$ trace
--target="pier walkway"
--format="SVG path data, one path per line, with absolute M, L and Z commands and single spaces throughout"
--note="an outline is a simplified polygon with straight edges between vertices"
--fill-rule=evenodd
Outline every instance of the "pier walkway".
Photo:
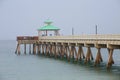
M 17 39 L 17 47 L 15 53 L 18 54 L 16 53 L 20 54 L 20 45 L 23 44 L 24 46 L 24 52 L 26 55 L 26 46 L 28 43 L 29 47 L 29 53 L 38 54 L 42 54 L 48 56 L 52 56 L 56 58 L 60 57 L 62 60 L 62 58 L 66 58 L 69 62 L 72 58 L 72 60 L 77 62 L 78 61 L 84 60 L 84 62 L 85 64 L 92 60 L 93 60 L 93 54 L 91 48 L 94 47 L 97 49 L 97 54 L 94 61 L 94 65 L 97 66 L 101 62 L 103 61 L 101 53 L 101 48 L 107 48 L 108 52 L 108 57 L 107 68 L 109 68 L 114 64 L 113 55 L 113 51 L 116 49 L 120 49 L 120 35 L 100 35 L 96 34 L 98 35 L 78 35 L 62 36 L 32 36 L 18 36 Z M 84 52 L 83 47 L 85 47 L 87 48 L 87 52 L 85 56 Z M 31 47 L 32 44 L 32 49 Z M 32 51 L 34 52 L 31 52 Z

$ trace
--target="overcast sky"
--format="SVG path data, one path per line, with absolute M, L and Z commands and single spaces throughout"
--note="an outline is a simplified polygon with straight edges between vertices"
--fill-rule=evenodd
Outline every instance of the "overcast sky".
M 54 22 L 53 25 L 59 27 L 61 30 L 61 34 L 66 35 L 70 35 L 72 30 L 72 26 L 74 28 L 75 34 L 94 34 L 95 32 L 95 26 L 97 23 L 98 27 L 98 33 L 101 34 L 120 34 L 120 0 L 0 0 L 0 39 L 16 39 L 16 36 L 23 35 L 37 35 L 37 29 L 45 24 L 43 22 L 47 19 L 49 19 L 53 21 Z

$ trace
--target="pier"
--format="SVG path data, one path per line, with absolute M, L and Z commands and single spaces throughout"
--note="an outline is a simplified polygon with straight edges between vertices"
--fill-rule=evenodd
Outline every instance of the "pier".
M 26 54 L 26 45 L 29 45 L 29 54 L 41 54 L 45 56 L 48 56 L 56 58 L 56 59 L 59 58 L 63 59 L 64 58 L 70 61 L 71 59 L 76 62 L 84 60 L 84 64 L 86 64 L 90 62 L 90 61 L 94 61 L 94 66 L 96 66 L 100 64 L 100 63 L 104 61 L 101 54 L 101 50 L 102 48 L 106 48 L 108 51 L 108 57 L 106 57 L 108 60 L 106 67 L 109 68 L 114 64 L 113 54 L 115 49 L 120 49 L 120 35 L 110 35 L 112 34 L 102 35 L 98 34 L 92 35 L 78 35 L 60 36 L 59 34 L 59 30 L 61 29 L 51 26 L 51 23 L 53 22 L 49 21 L 44 22 L 48 25 L 41 27 L 43 28 L 38 29 L 38 36 L 18 36 L 17 39 L 17 45 L 15 53 L 20 55 L 21 52 L 20 47 L 22 45 L 24 45 L 24 54 Z M 96 48 L 97 52 L 97 53 L 96 57 L 93 57 L 93 54 L 91 48 Z M 50 36 L 48 36 L 48 32 L 50 31 L 54 31 L 54 36 L 50 34 Z M 84 52 L 83 47 L 87 48 L 87 52 L 85 56 Z M 32 45 L 32 49 L 31 47 Z
M 54 56 L 56 59 L 57 57 L 66 58 L 69 62 L 71 58 L 72 59 L 75 61 L 81 60 L 84 59 L 84 62 L 85 64 L 94 59 L 94 64 L 95 66 L 99 64 L 103 61 L 101 53 L 101 48 L 107 48 L 108 50 L 108 55 L 110 55 L 106 58 L 108 58 L 107 68 L 110 68 L 114 62 L 113 57 L 113 53 L 115 49 L 120 49 L 120 35 L 81 35 L 77 36 L 73 35 L 75 36 L 47 36 L 31 37 L 25 36 L 21 37 L 17 37 L 17 45 L 16 52 L 14 53 L 18 54 L 16 53 L 20 54 L 20 45 L 24 44 L 24 52 L 26 55 L 26 45 L 29 45 L 29 53 L 38 54 L 42 54 L 46 56 Z M 93 54 L 91 50 L 92 47 L 95 47 L 97 50 L 97 54 L 95 58 L 93 58 L 92 54 Z M 84 53 L 83 47 L 85 47 L 87 48 L 87 52 L 85 56 Z M 31 51 L 31 46 L 33 46 L 32 52 Z

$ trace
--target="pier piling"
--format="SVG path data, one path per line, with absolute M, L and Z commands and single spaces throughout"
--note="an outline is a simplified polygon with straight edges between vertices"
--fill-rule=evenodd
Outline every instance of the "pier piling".
M 24 54 L 26 54 L 26 44 L 24 44 Z
M 103 61 L 101 54 L 100 49 L 100 48 L 97 48 L 97 53 L 94 65 L 95 67 L 97 64 L 101 64 L 99 63 Z
M 31 44 L 29 44 L 29 54 L 31 54 Z

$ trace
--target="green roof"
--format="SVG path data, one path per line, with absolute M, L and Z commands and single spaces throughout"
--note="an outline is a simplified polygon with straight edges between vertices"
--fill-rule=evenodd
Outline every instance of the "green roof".
M 48 26 L 44 26 L 38 29 L 39 30 L 43 31 L 46 30 L 60 30 L 60 29 L 52 25 L 46 25 Z
M 60 30 L 60 29 L 50 24 L 53 22 L 49 20 L 47 20 L 43 23 L 47 24 L 47 25 L 40 28 L 38 30 L 44 31 L 47 30 L 51 31 L 54 30 L 55 31 L 56 30 Z

